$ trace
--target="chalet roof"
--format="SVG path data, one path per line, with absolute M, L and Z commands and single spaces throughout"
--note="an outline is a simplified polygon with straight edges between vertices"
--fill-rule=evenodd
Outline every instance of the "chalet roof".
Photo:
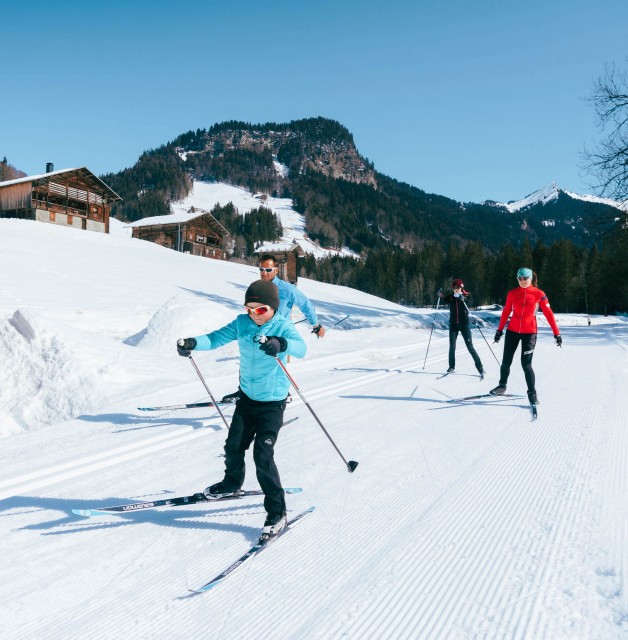
M 303 257 L 306 253 L 299 243 L 295 242 L 290 243 L 264 243 L 254 251 L 257 254 L 269 253 L 270 254 L 282 252 L 291 252 L 296 251 L 298 257 Z
M 0 182 L 0 188 L 17 184 L 25 183 L 42 184 L 53 178 L 62 179 L 68 179 L 74 177 L 80 177 L 87 185 L 98 188 L 98 190 L 107 194 L 110 201 L 120 201 L 123 199 L 116 193 L 105 183 L 88 169 L 85 167 L 80 168 L 72 168 L 54 171 L 42 174 L 24 177 L 2 182 Z
M 160 225 L 177 225 L 189 222 L 197 218 L 205 217 L 212 229 L 224 236 L 230 235 L 226 228 L 209 212 L 197 209 L 193 212 L 182 212 L 171 214 L 144 218 L 129 224 L 130 227 L 140 227 Z

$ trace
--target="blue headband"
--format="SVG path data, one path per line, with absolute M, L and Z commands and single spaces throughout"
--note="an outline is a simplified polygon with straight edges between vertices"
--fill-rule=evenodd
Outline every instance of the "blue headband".
M 517 277 L 527 278 L 531 278 L 533 274 L 531 269 L 527 268 L 520 268 L 517 273 Z

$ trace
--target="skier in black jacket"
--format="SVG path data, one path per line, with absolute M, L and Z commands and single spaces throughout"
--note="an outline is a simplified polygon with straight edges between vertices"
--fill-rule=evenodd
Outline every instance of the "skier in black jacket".
M 449 304 L 450 310 L 449 351 L 449 367 L 446 373 L 453 373 L 455 370 L 455 352 L 458 333 L 462 335 L 468 350 L 474 361 L 477 370 L 483 379 L 484 371 L 482 363 L 476 351 L 473 346 L 467 305 L 471 304 L 470 293 L 464 290 L 464 285 L 462 279 L 454 279 L 452 282 L 452 292 L 445 296 L 440 290 L 439 295 L 444 303 Z

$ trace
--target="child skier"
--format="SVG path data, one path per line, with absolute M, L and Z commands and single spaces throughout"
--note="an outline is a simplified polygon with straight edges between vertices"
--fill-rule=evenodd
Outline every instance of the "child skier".
M 237 339 L 240 353 L 240 393 L 225 444 L 225 472 L 223 480 L 204 489 L 207 496 L 229 496 L 240 490 L 245 478 L 245 452 L 254 440 L 253 454 L 258 482 L 265 495 L 264 506 L 267 513 L 261 538 L 274 536 L 287 525 L 285 496 L 274 459 L 274 448 L 282 422 L 290 382 L 275 360 L 275 355 L 285 361 L 287 354 L 302 358 L 306 352 L 306 345 L 291 321 L 278 314 L 279 300 L 278 288 L 272 282 L 257 280 L 249 286 L 245 295 L 246 314 L 239 315 L 229 324 L 208 334 L 179 340 L 177 346 L 178 354 L 188 357 L 192 350 L 213 350 Z M 260 342 L 261 336 L 266 336 L 265 342 Z

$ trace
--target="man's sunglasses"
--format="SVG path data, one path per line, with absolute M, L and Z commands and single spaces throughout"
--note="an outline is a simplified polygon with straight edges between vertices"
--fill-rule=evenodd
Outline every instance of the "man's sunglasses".
M 254 315 L 262 315 L 266 313 L 271 309 L 268 305 L 263 305 L 255 308 L 253 308 L 246 306 L 244 307 L 249 314 Z
M 276 267 L 271 268 L 259 267 L 259 270 L 260 272 L 269 273 L 273 272 L 276 268 Z

